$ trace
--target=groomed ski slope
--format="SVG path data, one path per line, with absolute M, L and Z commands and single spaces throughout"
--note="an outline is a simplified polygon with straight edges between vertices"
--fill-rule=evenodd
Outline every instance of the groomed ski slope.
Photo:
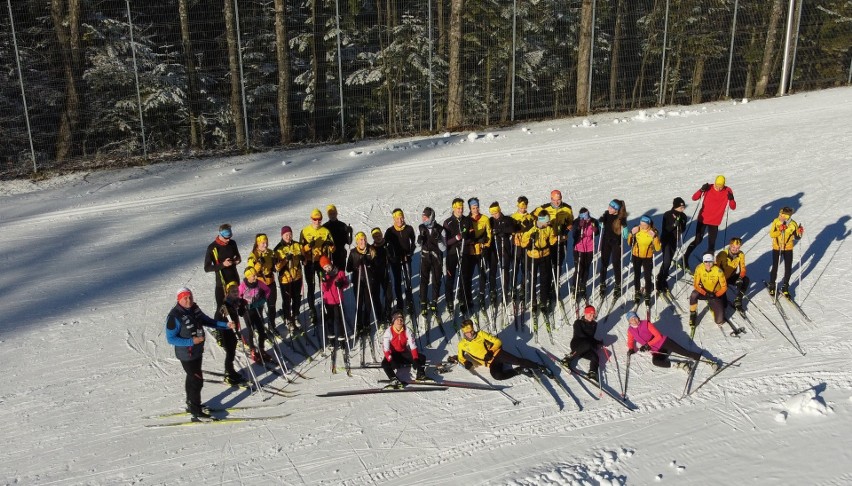
M 725 102 L 525 124 L 505 130 L 364 143 L 65 176 L 34 184 L 22 181 L 0 182 L 0 359 L 4 379 L 0 381 L 0 482 L 7 484 L 657 484 L 844 484 L 852 482 L 852 341 L 850 337 L 850 215 L 852 88 L 840 88 L 770 100 Z M 275 420 L 182 427 L 145 428 L 150 416 L 182 409 L 183 372 L 164 336 L 164 320 L 179 286 L 190 286 L 203 310 L 213 313 L 213 276 L 202 272 L 203 253 L 220 223 L 230 222 L 245 260 L 256 232 L 267 232 L 275 242 L 281 225 L 304 228 L 312 208 L 336 203 L 341 218 L 357 231 L 390 226 L 392 208 L 402 207 L 410 224 L 418 225 L 423 206 L 435 207 L 440 222 L 449 215 L 451 198 L 478 196 L 484 209 L 496 199 L 508 215 L 522 193 L 535 205 L 548 202 L 550 190 L 559 188 L 576 213 L 584 205 L 597 217 L 614 196 L 626 200 L 631 226 L 645 213 L 658 221 L 676 195 L 688 200 L 687 216 L 694 213 L 693 191 L 723 173 L 739 204 L 728 216 L 727 237 L 742 236 L 753 283 L 749 293 L 781 329 L 800 344 L 804 357 L 753 308 L 749 314 L 765 338 L 751 331 L 738 340 L 718 331 L 705 314 L 694 341 L 723 360 L 750 353 L 692 396 L 679 401 L 686 373 L 653 368 L 646 353 L 632 357 L 629 397 L 640 409 L 631 413 L 606 397 L 596 400 L 572 377 L 561 374 L 572 395 L 554 385 L 549 392 L 524 376 L 504 383 L 521 404 L 515 407 L 497 392 L 457 389 L 437 392 L 320 399 L 321 392 L 374 386 L 383 373 L 374 369 L 331 375 L 327 361 L 299 368 L 310 378 L 285 388 L 299 393 L 277 407 L 235 412 L 232 416 L 292 415 Z M 768 225 L 784 205 L 792 206 L 807 235 L 795 250 L 802 263 L 802 280 L 793 279 L 792 291 L 814 323 L 806 323 L 788 307 L 789 330 L 761 287 L 770 267 Z M 616 391 L 625 366 L 625 323 L 619 314 L 598 328 L 615 342 L 618 369 L 611 360 L 606 375 Z M 260 398 L 207 382 L 201 395 L 215 405 L 260 405 Z M 658 327 L 684 344 L 689 328 L 670 308 L 662 311 Z M 501 333 L 508 349 L 533 357 L 532 339 L 508 329 Z M 557 321 L 556 347 L 542 334 L 541 345 L 562 356 L 570 338 L 570 327 Z M 204 369 L 222 371 L 223 352 L 208 341 Z M 435 361 L 455 351 L 455 342 L 445 347 L 433 330 L 435 348 L 425 354 Z M 457 367 L 447 379 L 478 381 Z M 696 383 L 710 372 L 705 365 L 696 372 Z

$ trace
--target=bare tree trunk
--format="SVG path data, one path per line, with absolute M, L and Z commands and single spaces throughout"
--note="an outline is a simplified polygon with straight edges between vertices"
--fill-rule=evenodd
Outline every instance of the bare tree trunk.
M 590 57 L 592 46 L 592 27 L 593 15 L 592 0 L 583 0 L 581 12 L 580 35 L 578 50 L 576 94 L 576 115 L 583 116 L 589 113 L 589 91 Z
M 762 65 L 756 86 L 754 96 L 761 97 L 765 95 L 772 69 L 772 63 L 774 56 L 776 43 L 778 35 L 778 28 L 780 23 L 783 10 L 783 0 L 774 0 L 770 16 Z
M 187 79 L 188 89 L 188 106 L 189 124 L 190 132 L 189 137 L 190 147 L 194 149 L 201 148 L 200 124 L 198 120 L 199 108 L 199 92 L 195 61 L 191 44 L 188 15 L 188 7 L 187 0 L 179 0 L 178 5 L 181 30 L 181 40 Z
M 613 38 L 612 51 L 612 58 L 609 85 L 609 107 L 612 111 L 616 106 L 616 98 L 618 89 L 619 65 L 619 60 L 621 48 L 623 23 L 623 0 L 617 0 Z
M 448 85 L 447 120 L 447 128 L 452 129 L 459 127 L 463 124 L 463 90 L 461 72 L 462 15 L 463 0 L 451 0 L 451 7 L 449 33 Z
M 67 10 L 65 0 L 51 0 L 51 16 L 60 50 L 60 55 L 65 81 L 65 106 L 60 118 L 55 148 L 56 152 L 55 158 L 57 162 L 65 162 L 75 151 L 76 141 L 79 137 L 78 131 L 81 125 L 82 91 L 83 54 L 81 44 L 81 0 L 67 0 Z
M 512 82 L 512 58 L 508 58 L 504 88 L 502 107 L 500 117 L 500 122 L 505 123 L 509 120 L 512 96 L 511 98 Z
M 491 86 L 492 54 L 490 49 L 488 49 L 486 54 L 484 84 L 485 82 L 485 94 L 484 98 L 485 118 L 484 123 L 486 126 L 490 125 L 490 114 Z
M 292 140 L 292 124 L 289 111 L 290 73 L 290 64 L 288 40 L 286 21 L 286 8 L 284 0 L 275 0 L 275 19 L 276 53 L 278 69 L 277 105 L 280 137 L 281 144 L 289 144 Z
M 230 83 L 230 108 L 231 114 L 236 130 L 236 146 L 241 149 L 246 149 L 246 138 L 240 92 L 240 76 L 238 59 L 235 23 L 235 15 L 232 0 L 224 0 L 224 15 L 228 56 Z
M 696 60 L 693 72 L 691 92 L 691 100 L 692 104 L 699 104 L 702 100 L 702 88 L 701 90 L 705 65 L 706 60 L 704 56 L 701 56 Z
M 744 91 L 744 97 L 747 99 L 751 98 L 753 94 L 754 84 L 754 63 L 750 62 L 747 65 L 747 72 Z M 757 41 L 757 33 L 753 30 L 750 41 L 749 50 L 753 49 Z
M 325 140 L 331 132 L 333 127 L 328 111 L 327 72 L 326 46 L 323 38 L 326 26 L 326 17 L 323 11 L 323 0 L 311 0 L 312 37 L 311 42 L 311 64 L 313 75 L 311 88 L 314 98 L 313 112 L 309 123 L 311 136 L 314 141 Z

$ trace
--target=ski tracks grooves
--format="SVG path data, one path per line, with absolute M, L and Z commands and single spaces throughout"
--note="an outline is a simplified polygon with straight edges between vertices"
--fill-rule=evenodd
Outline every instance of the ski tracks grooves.
M 425 152 L 407 161 L 383 165 L 368 164 L 343 170 L 319 172 L 306 176 L 285 178 L 284 175 L 261 182 L 229 187 L 224 191 L 219 188 L 206 190 L 183 192 L 175 194 L 84 206 L 32 216 L 9 219 L 3 223 L 7 226 L 47 222 L 59 218 L 73 217 L 126 209 L 131 209 L 177 203 L 184 204 L 191 200 L 209 198 L 221 198 L 224 192 L 230 195 L 253 193 L 259 190 L 293 186 L 319 179 L 333 177 L 337 179 L 354 174 L 374 172 L 378 174 L 409 168 L 419 167 L 425 164 L 436 165 L 435 159 Z M 644 139 L 648 135 L 643 131 L 631 131 L 584 140 L 569 139 L 564 141 L 543 143 L 525 150 L 524 154 L 529 155 L 563 149 L 577 148 L 592 145 L 606 145 L 616 141 L 627 141 L 635 139 Z M 451 166 L 458 162 L 470 163 L 475 161 L 492 160 L 496 157 L 508 157 L 517 150 L 495 148 L 495 150 L 445 157 L 440 160 L 440 164 Z M 718 121 L 700 125 L 701 128 L 714 129 L 740 125 L 763 120 L 772 120 L 778 117 L 778 112 L 751 116 L 746 115 L 735 120 Z M 674 134 L 694 131 L 698 128 L 694 125 L 662 127 L 655 126 L 654 134 Z M 821 107 L 795 111 L 797 115 L 812 111 L 822 111 Z

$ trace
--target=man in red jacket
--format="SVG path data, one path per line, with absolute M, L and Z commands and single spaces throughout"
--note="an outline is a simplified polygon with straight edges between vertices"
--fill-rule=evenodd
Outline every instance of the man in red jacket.
M 703 203 L 698 215 L 695 237 L 686 250 L 684 256 L 684 260 L 689 268 L 689 256 L 702 241 L 706 228 L 708 237 L 708 246 L 707 253 L 715 254 L 715 244 L 719 226 L 722 222 L 728 205 L 732 211 L 736 209 L 736 203 L 732 189 L 725 185 L 726 180 L 722 174 L 715 178 L 715 184 L 705 183 L 692 197 L 693 202 L 703 198 Z

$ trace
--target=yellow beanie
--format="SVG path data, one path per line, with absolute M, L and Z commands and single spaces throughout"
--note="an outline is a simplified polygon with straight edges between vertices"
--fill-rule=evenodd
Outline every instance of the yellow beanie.
M 322 219 L 322 215 L 321 211 L 317 208 L 316 208 L 312 210 L 311 215 L 311 219 Z
M 264 242 L 268 242 L 268 238 L 266 234 L 261 233 L 257 235 L 256 236 L 256 242 L 259 243 Z
M 330 213 L 333 212 L 337 213 L 337 209 L 335 205 L 333 204 L 329 204 L 326 209 L 326 211 Z
M 715 185 L 720 186 L 724 186 L 726 182 L 726 180 L 724 176 L 722 175 L 718 175 L 715 180 Z
M 257 270 L 253 267 L 247 267 L 244 272 L 244 277 L 248 278 L 252 276 L 257 275 Z
M 355 240 L 357 241 L 362 239 L 366 239 L 366 234 L 363 232 L 359 231 L 355 236 Z

